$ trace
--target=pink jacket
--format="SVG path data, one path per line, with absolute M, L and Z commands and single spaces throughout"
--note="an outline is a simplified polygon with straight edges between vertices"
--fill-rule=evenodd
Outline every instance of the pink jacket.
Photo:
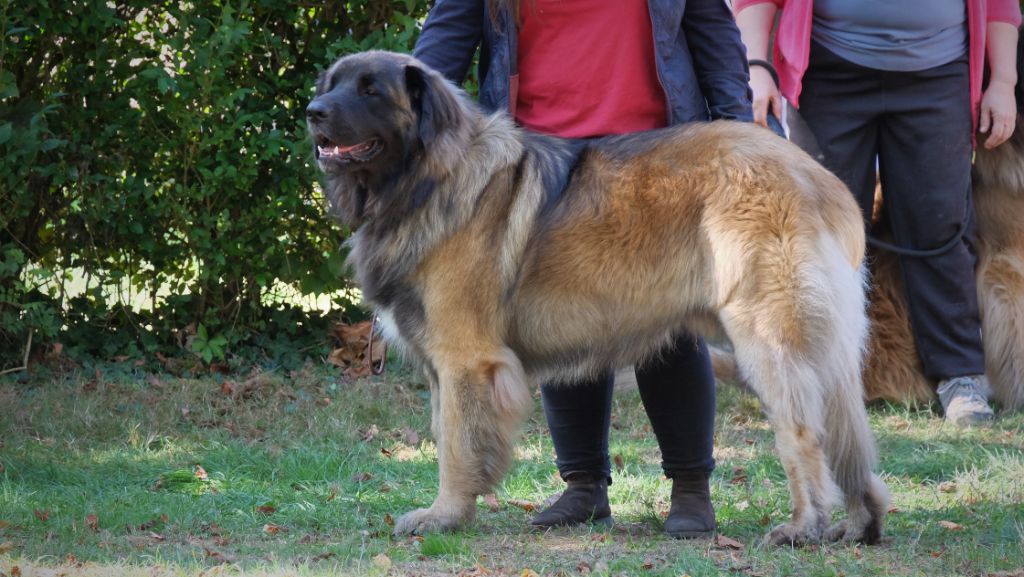
M 751 5 L 768 2 L 775 4 L 782 11 L 773 52 L 773 61 L 779 75 L 781 93 L 797 108 L 801 91 L 801 79 L 808 66 L 813 8 L 813 0 L 734 0 L 734 11 L 738 12 Z M 985 59 L 985 41 L 987 22 L 1005 22 L 1017 27 L 1021 25 L 1021 14 L 1018 0 L 967 0 L 968 18 L 970 88 L 975 131 L 977 127 L 982 90 L 982 81 Z

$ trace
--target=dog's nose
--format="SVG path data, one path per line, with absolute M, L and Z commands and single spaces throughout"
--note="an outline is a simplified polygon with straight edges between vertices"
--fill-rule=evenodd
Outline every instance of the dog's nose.
M 329 110 L 327 106 L 318 99 L 314 99 L 307 107 L 306 112 L 307 121 L 312 122 L 319 122 L 327 119 Z

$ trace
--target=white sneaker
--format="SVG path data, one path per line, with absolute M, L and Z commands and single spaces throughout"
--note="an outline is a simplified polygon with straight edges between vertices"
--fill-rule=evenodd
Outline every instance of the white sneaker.
M 984 375 L 971 375 L 952 378 L 939 382 L 937 392 L 944 410 L 946 420 L 960 426 L 968 426 L 987 423 L 993 419 L 994 414 L 987 400 L 988 387 Z

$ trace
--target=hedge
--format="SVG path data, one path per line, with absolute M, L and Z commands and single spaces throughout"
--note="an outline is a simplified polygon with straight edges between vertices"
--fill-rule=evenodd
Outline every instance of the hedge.
M 138 3 L 106 0 L 50 2 L 24 0 L 0 4 L 0 358 L 0 369 L 18 362 L 31 333 L 36 343 L 63 342 L 66 350 L 107 357 L 179 348 L 186 332 L 193 349 L 209 358 L 222 355 L 226 346 L 269 339 L 288 341 L 309 328 L 306 314 L 274 295 L 285 289 L 299 296 L 336 295 L 346 287 L 340 245 L 345 233 L 326 219 L 304 127 L 304 110 L 317 74 L 339 55 L 370 48 L 410 50 L 427 7 L 427 0 L 286 3 L 267 0 Z M 334 296 L 336 308 L 352 305 L 345 296 Z

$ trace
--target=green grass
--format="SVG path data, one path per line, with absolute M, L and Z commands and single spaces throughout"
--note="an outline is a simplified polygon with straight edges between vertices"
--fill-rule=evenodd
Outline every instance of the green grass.
M 963 431 L 946 425 L 926 409 L 876 407 L 870 412 L 881 454 L 880 471 L 893 493 L 895 510 L 889 516 L 885 541 L 879 546 L 826 545 L 797 549 L 761 547 L 760 536 L 790 513 L 785 479 L 756 399 L 728 387 L 720 391 L 713 493 L 721 534 L 742 543 L 741 549 L 706 540 L 682 542 L 663 537 L 660 527 L 671 485 L 660 475 L 658 449 L 635 392 L 618 392 L 614 408 L 611 452 L 623 461 L 609 492 L 617 525 L 611 530 L 580 528 L 540 534 L 528 530 L 526 504 L 538 504 L 562 486 L 554 474 L 552 450 L 539 409 L 527 421 L 514 468 L 496 492 L 499 506 L 495 511 L 481 499 L 475 525 L 457 534 L 411 538 L 391 536 L 390 525 L 401 512 L 430 504 L 436 489 L 435 447 L 430 436 L 427 387 L 406 372 L 351 383 L 327 368 L 188 378 L 146 373 L 128 362 L 78 372 L 7 375 L 0 384 L 0 574 L 48 575 L 195 575 L 199 573 L 261 575 L 521 575 L 528 569 L 543 575 L 870 575 L 1021 575 L 1024 570 L 1024 414 L 1001 415 L 992 428 Z

